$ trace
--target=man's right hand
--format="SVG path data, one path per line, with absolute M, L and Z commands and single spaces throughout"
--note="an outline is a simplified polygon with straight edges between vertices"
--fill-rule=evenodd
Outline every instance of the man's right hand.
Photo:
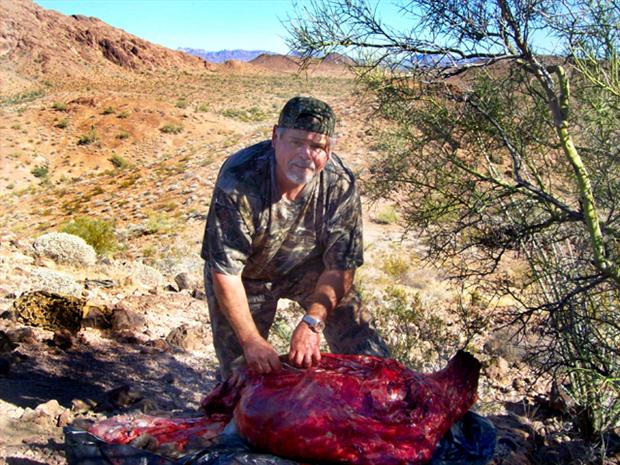
M 264 374 L 280 370 L 281 366 L 279 356 L 277 352 L 269 342 L 259 336 L 259 337 L 254 338 L 244 344 L 244 355 L 249 368 L 259 374 Z

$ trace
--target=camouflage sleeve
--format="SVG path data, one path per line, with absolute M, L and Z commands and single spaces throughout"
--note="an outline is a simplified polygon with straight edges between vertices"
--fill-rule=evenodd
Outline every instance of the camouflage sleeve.
M 363 264 L 363 252 L 362 221 L 361 203 L 354 179 L 342 189 L 341 195 L 336 196 L 330 203 L 326 220 L 326 228 L 327 236 L 326 245 L 323 255 L 323 261 L 326 269 L 334 269 L 343 270 L 357 268 Z
M 214 191 L 207 221 L 203 243 L 202 256 L 214 271 L 228 275 L 237 275 L 242 271 L 251 252 L 252 235 L 251 230 L 251 218 L 248 218 L 248 210 L 241 199 L 235 199 L 217 187 Z

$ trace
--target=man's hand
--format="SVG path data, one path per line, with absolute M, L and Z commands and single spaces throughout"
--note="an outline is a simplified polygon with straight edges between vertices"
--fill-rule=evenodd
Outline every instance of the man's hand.
M 294 331 L 291 339 L 289 355 L 289 360 L 294 366 L 307 368 L 314 365 L 318 364 L 321 358 L 320 351 L 320 334 L 313 332 L 306 323 L 300 322 Z
M 261 337 L 259 336 L 248 341 L 243 345 L 244 355 L 249 368 L 259 374 L 264 374 L 279 370 L 281 366 L 278 354 L 271 344 Z

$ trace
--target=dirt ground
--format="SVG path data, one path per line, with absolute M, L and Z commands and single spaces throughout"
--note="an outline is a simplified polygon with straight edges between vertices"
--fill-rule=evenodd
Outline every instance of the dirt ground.
M 232 152 L 269 137 L 280 107 L 294 94 L 311 94 L 331 103 L 339 118 L 336 151 L 363 182 L 372 157 L 372 125 L 351 79 L 345 76 L 319 76 L 278 73 L 255 74 L 231 67 L 217 71 L 119 74 L 116 79 L 99 80 L 95 76 L 73 79 L 48 77 L 45 82 L 13 80 L 15 87 L 2 87 L 0 113 L 0 207 L 5 212 L 0 221 L 0 329 L 11 336 L 12 344 L 0 352 L 0 464 L 29 465 L 64 463 L 62 425 L 91 422 L 128 410 L 182 415 L 195 412 L 200 399 L 215 382 L 215 358 L 211 342 L 206 302 L 200 299 L 201 278 L 199 252 L 210 194 L 221 162 Z M 494 421 L 499 430 L 495 464 L 588 463 L 589 448 L 573 436 L 570 420 L 548 410 L 542 399 L 550 392 L 548 382 L 535 379 L 502 334 L 491 331 L 474 342 L 485 367 L 476 408 Z M 418 296 L 428 313 L 438 314 L 451 341 L 459 342 L 458 326 L 450 319 L 456 292 L 441 271 L 422 262 L 425 249 L 416 234 L 404 235 L 398 223 L 398 202 L 371 204 L 364 200 L 366 261 L 356 280 L 375 309 L 385 303 L 387 288 L 395 284 Z M 128 330 L 110 331 L 88 328 L 71 337 L 15 322 L 12 304 L 22 293 L 34 289 L 42 272 L 63 273 L 84 288 L 82 296 L 92 303 L 127 307 L 142 320 Z M 91 267 L 64 266 L 34 256 L 31 244 L 39 235 L 60 229 L 65 222 L 80 216 L 112 222 L 118 242 L 117 250 Z M 281 352 L 286 351 L 286 338 L 300 315 L 285 301 L 273 337 Z M 156 269 L 163 281 L 156 285 L 144 285 L 134 274 L 136 263 Z M 174 289 L 174 277 L 185 270 L 194 282 L 187 290 Z M 439 368 L 445 359 L 418 354 L 427 370 Z M 183 326 L 191 335 L 171 345 L 169 335 Z M 86 280 L 113 283 L 108 287 L 84 287 Z M 613 456 L 605 463 L 618 463 Z

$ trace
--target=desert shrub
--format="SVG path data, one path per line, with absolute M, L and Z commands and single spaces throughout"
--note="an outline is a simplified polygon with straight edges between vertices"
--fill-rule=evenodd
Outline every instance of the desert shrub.
M 69 124 L 69 120 L 66 118 L 62 118 L 56 122 L 54 126 L 57 128 L 62 129 L 63 129 L 67 128 Z
M 162 133 L 169 134 L 178 134 L 182 132 L 183 128 L 181 124 L 168 123 L 161 127 L 160 130 Z
M 380 266 L 380 267 L 385 273 L 394 278 L 399 278 L 403 276 L 409 269 L 411 261 L 409 258 L 400 254 L 391 254 L 384 257 L 383 261 Z
M 208 104 L 204 102 L 197 104 L 196 107 L 195 111 L 198 112 L 208 112 L 210 108 Z
M 102 113 L 104 115 L 110 115 L 115 113 L 115 111 L 113 107 L 111 106 L 109 106 L 105 108 Z
M 148 215 L 146 226 L 146 234 L 164 234 L 168 233 L 172 231 L 174 227 L 174 222 L 167 213 L 163 212 L 154 212 Z
M 46 178 L 49 174 L 49 166 L 46 162 L 45 164 L 35 166 L 31 171 L 31 175 L 32 174 L 36 177 L 41 179 Z
M 94 248 L 99 254 L 106 255 L 112 253 L 117 247 L 117 242 L 114 231 L 115 231 L 114 225 L 108 222 L 87 217 L 78 217 L 72 221 L 63 225 L 61 231 L 66 233 L 75 235 L 80 237 Z
M 128 161 L 123 157 L 115 153 L 114 153 L 109 160 L 115 168 L 119 169 L 123 169 L 129 166 L 130 165 Z
M 56 111 L 60 111 L 63 112 L 67 111 L 67 106 L 65 103 L 61 102 L 54 102 L 51 108 Z
M 187 100 L 185 99 L 178 99 L 175 105 L 178 108 L 184 109 L 187 108 L 188 104 Z
M 35 100 L 45 95 L 44 91 L 40 89 L 35 90 L 27 91 L 5 98 L 2 102 L 4 104 L 10 105 L 30 102 Z
M 129 117 L 130 114 L 128 110 L 122 110 L 117 114 L 117 118 L 121 119 L 125 119 Z
M 236 119 L 245 122 L 254 122 L 266 120 L 270 116 L 259 108 L 255 106 L 247 109 L 227 109 L 222 111 L 221 114 L 227 118 Z
M 121 130 L 116 136 L 117 139 L 122 140 L 129 138 L 129 132 L 125 130 Z
M 415 369 L 428 371 L 439 368 L 460 346 L 459 332 L 455 326 L 449 327 L 445 321 L 423 305 L 419 293 L 409 293 L 399 286 L 389 286 L 381 293 L 380 304 L 375 306 L 375 319 L 377 328 L 387 344 L 394 358 Z
M 85 134 L 81 135 L 79 139 L 78 140 L 78 145 L 89 145 L 97 141 L 98 137 L 94 126 L 92 126 L 90 130 Z
M 385 206 L 378 211 L 377 214 L 372 217 L 372 221 L 378 224 L 392 224 L 397 223 L 399 219 L 399 215 L 397 209 L 393 206 Z

